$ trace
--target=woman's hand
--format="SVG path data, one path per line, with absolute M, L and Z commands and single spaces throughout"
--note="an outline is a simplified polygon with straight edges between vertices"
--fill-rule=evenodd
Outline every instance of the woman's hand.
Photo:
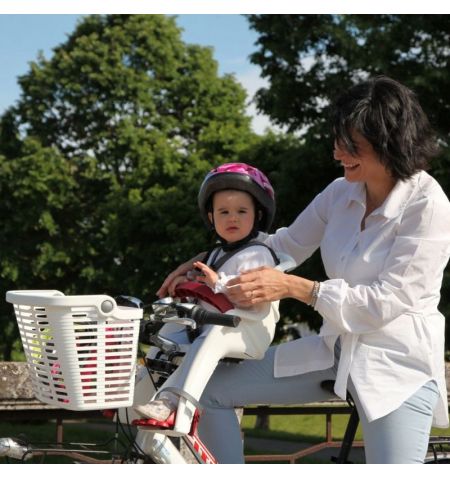
M 199 278 L 199 280 L 205 283 L 212 289 L 214 289 L 215 285 L 218 280 L 219 277 L 217 273 L 205 264 L 199 261 L 195 261 L 193 265 L 202 272 L 203 276 Z
M 163 298 L 174 294 L 175 287 L 180 283 L 186 281 L 186 275 L 193 267 L 194 262 L 198 261 L 204 258 L 205 253 L 203 252 L 193 258 L 182 264 L 169 274 L 159 289 L 156 294 L 159 298 Z
M 279 300 L 289 295 L 288 276 L 281 271 L 265 266 L 241 273 L 241 275 L 231 280 L 227 284 L 227 295 L 230 300 L 242 307 L 249 307 L 255 304 Z
M 250 307 L 256 304 L 275 301 L 289 297 L 309 303 L 314 282 L 298 276 L 291 275 L 270 267 L 265 266 L 241 273 L 241 275 L 231 280 L 227 284 L 227 295 L 231 302 L 238 304 L 241 307 Z

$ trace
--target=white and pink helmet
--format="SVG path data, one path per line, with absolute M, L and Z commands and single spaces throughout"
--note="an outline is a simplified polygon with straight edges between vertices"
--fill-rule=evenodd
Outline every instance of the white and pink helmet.
M 268 231 L 273 221 L 276 207 L 274 190 L 265 174 L 258 169 L 245 163 L 226 163 L 211 170 L 206 176 L 200 188 L 198 196 L 198 203 L 202 218 L 207 225 L 211 225 L 207 215 L 210 209 L 212 195 L 220 190 L 231 189 L 243 191 L 252 195 L 262 210 L 263 216 L 259 222 L 258 228 L 262 231 Z

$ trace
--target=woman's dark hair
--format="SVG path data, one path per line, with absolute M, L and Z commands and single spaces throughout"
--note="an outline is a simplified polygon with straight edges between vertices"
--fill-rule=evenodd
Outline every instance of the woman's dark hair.
M 401 179 L 407 179 L 420 170 L 428 169 L 431 158 L 437 154 L 439 150 L 437 140 L 428 120 L 415 95 L 410 89 L 396 81 L 385 76 L 379 76 L 351 87 L 336 100 L 332 112 L 332 119 L 335 139 L 339 143 L 353 155 L 357 155 L 357 148 L 351 134 L 355 131 L 362 135 L 372 146 L 379 157 L 381 163 L 386 166 L 394 178 Z

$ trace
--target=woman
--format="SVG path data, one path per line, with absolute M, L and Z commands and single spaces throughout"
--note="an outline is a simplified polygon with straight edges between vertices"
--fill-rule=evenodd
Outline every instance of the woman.
M 321 283 L 265 268 L 245 273 L 228 283 L 229 299 L 244 306 L 290 297 L 309 304 L 324 317 L 320 336 L 304 338 L 269 349 L 263 360 L 243 363 L 238 366 L 217 368 L 201 399 L 208 408 L 202 423 L 204 439 L 218 455 L 218 461 L 240 463 L 243 459 L 237 424 L 232 417 L 232 407 L 258 403 L 273 404 L 292 404 L 323 400 L 330 396 L 319 387 L 322 380 L 335 379 L 335 393 L 344 399 L 348 388 L 356 404 L 362 423 L 367 463 L 422 463 L 425 456 L 431 424 L 441 427 L 448 427 L 448 408 L 444 366 L 444 335 L 445 319 L 438 310 L 443 273 L 450 254 L 450 203 L 437 182 L 425 172 L 429 161 L 437 152 L 436 142 L 426 117 L 413 93 L 403 85 L 386 77 L 377 77 L 352 87 L 337 100 L 334 106 L 333 125 L 335 137 L 334 158 L 344 167 L 344 177 L 336 180 L 317 196 L 289 227 L 280 229 L 265 241 L 271 248 L 290 254 L 301 265 L 319 246 L 328 279 Z M 164 293 L 185 264 L 167 278 L 159 292 Z

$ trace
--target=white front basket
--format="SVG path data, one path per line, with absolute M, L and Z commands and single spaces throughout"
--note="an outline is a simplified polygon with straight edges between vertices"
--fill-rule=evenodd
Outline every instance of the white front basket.
M 34 291 L 8 291 L 5 299 L 14 305 L 15 312 L 26 357 L 30 368 L 33 387 L 37 398 L 48 404 L 76 411 L 115 408 L 132 406 L 133 400 L 139 321 L 144 313 L 141 309 L 117 306 L 114 299 L 106 295 L 67 296 L 58 291 L 50 290 Z

